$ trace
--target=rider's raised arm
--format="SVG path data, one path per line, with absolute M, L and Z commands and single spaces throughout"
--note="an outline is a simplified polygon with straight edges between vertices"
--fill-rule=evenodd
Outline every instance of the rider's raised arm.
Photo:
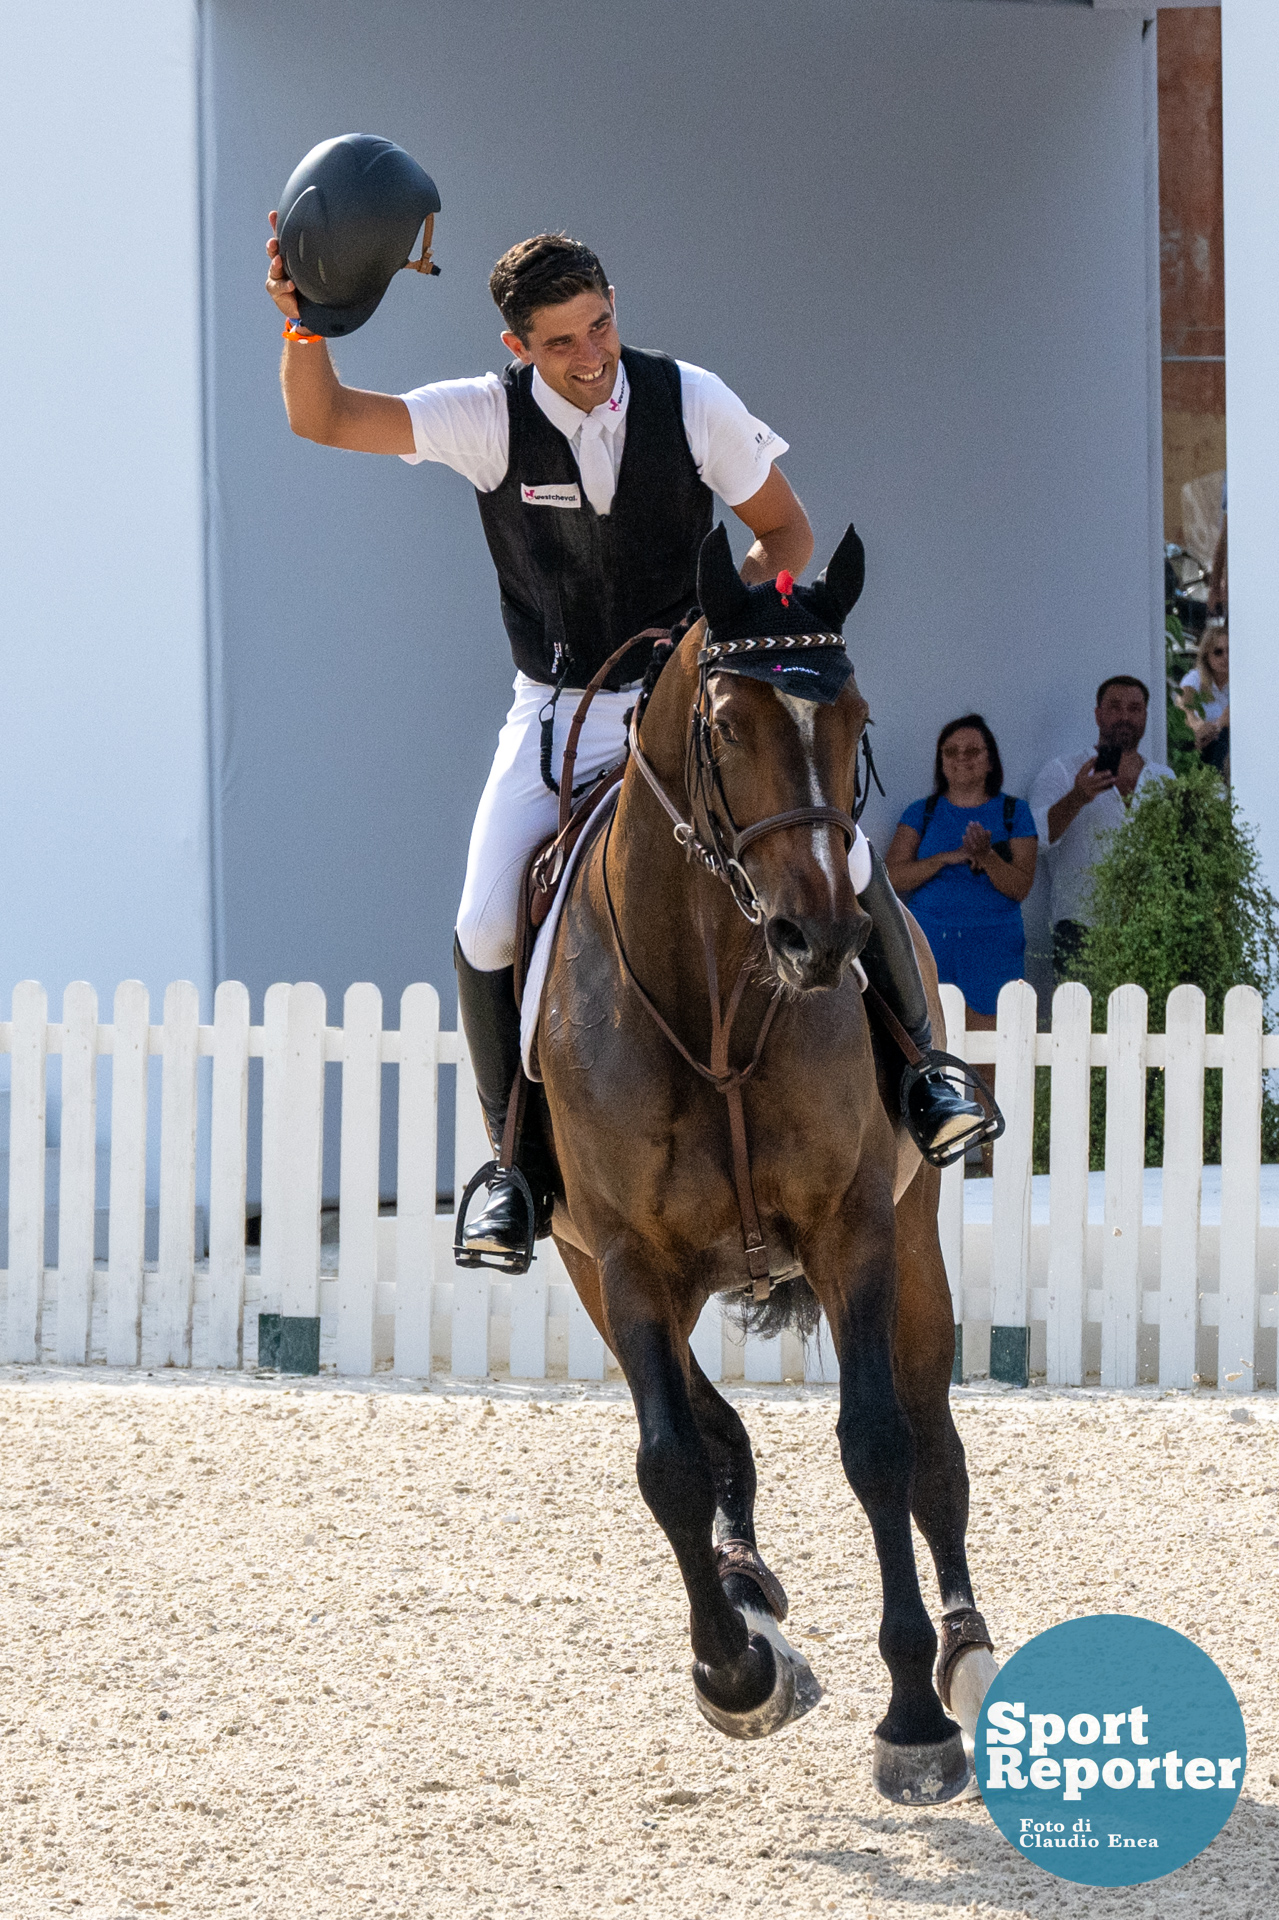
M 753 584 L 771 580 L 784 568 L 799 577 L 812 557 L 814 540 L 805 509 L 783 474 L 774 464 L 760 489 L 748 499 L 734 506 L 733 511 L 750 529 L 756 537 L 741 567 L 742 578 Z
M 281 385 L 290 426 L 295 434 L 324 445 L 369 453 L 404 455 L 414 452 L 414 437 L 408 409 L 403 400 L 393 395 L 343 387 L 332 364 L 326 341 L 296 342 L 286 340 L 281 363 Z
M 286 338 L 281 363 L 281 386 L 291 429 L 295 434 L 321 444 L 365 452 L 398 455 L 414 453 L 414 434 L 407 405 L 396 396 L 343 387 L 337 376 L 325 341 Z M 298 303 L 293 283 L 286 278 L 275 235 L 276 213 L 270 214 L 273 236 L 267 243 L 269 262 L 266 289 L 285 321 L 298 319 Z

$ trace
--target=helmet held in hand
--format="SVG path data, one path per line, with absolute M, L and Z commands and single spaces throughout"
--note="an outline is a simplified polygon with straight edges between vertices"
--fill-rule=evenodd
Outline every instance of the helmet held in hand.
M 423 257 L 429 261 L 430 224 L 441 203 L 435 183 L 410 155 L 390 140 L 366 134 L 350 134 L 326 140 L 310 150 L 289 178 L 280 199 L 277 232 L 285 272 L 297 289 L 301 321 L 307 329 L 327 337 L 343 336 L 363 325 L 377 308 L 394 274 L 407 264 L 416 235 L 426 222 Z

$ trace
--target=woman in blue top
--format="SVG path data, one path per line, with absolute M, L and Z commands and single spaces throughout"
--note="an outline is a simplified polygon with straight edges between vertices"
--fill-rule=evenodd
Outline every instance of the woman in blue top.
M 937 740 L 933 795 L 906 808 L 889 849 L 885 865 L 897 893 L 910 897 L 910 906 L 932 947 L 941 981 L 957 984 L 965 998 L 969 1029 L 994 1029 L 999 988 L 1024 972 L 1025 938 L 1020 905 L 1033 885 L 1039 844 L 1033 819 L 1025 800 L 1002 794 L 1003 769 L 995 738 L 981 714 L 968 714 L 945 725 Z

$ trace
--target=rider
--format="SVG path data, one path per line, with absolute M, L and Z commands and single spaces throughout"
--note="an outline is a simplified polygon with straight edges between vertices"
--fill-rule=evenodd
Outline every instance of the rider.
M 749 584 L 803 571 L 814 545 L 805 510 L 774 462 L 788 447 L 712 373 L 657 353 L 622 346 L 616 324 L 614 291 L 595 253 L 563 234 L 543 233 L 513 246 L 494 267 L 489 286 L 506 326 L 500 338 L 513 359 L 503 374 L 434 383 L 397 397 L 342 386 L 323 339 L 286 330 L 280 380 L 293 432 L 325 445 L 447 464 L 475 485 L 483 527 L 497 569 L 502 613 L 517 668 L 515 693 L 473 827 L 455 941 L 459 1004 L 482 1107 L 496 1148 L 519 1061 L 519 1020 L 512 986 L 518 891 L 528 856 L 557 826 L 554 767 L 580 689 L 623 641 L 649 627 L 670 628 L 695 604 L 697 558 L 717 492 L 755 536 L 740 572 Z M 919 1046 L 931 1045 L 920 977 L 900 906 L 878 859 L 859 895 L 877 930 L 862 958 L 874 983 Z M 624 752 L 624 719 L 652 649 L 636 648 L 592 705 L 579 746 L 577 773 L 584 784 Z M 983 1116 L 939 1075 L 916 1083 L 910 1107 L 919 1136 L 939 1152 L 979 1125 Z M 499 1174 L 466 1231 L 467 1248 L 491 1256 L 519 1252 L 527 1218 L 516 1182 Z M 548 1225 L 551 1178 L 543 1149 L 533 1140 L 519 1160 L 537 1200 L 539 1232 Z M 297 297 L 272 238 L 267 289 L 285 319 L 297 321 Z M 856 881 L 872 863 L 861 831 L 849 857 Z M 563 707 L 547 706 L 562 687 Z

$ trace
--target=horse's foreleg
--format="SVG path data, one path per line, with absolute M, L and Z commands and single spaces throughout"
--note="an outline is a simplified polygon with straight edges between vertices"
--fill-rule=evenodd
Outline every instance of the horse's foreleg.
M 716 1540 L 743 1540 L 755 1546 L 754 1509 L 757 1486 L 756 1470 L 747 1430 L 734 1408 L 719 1394 L 690 1353 L 689 1376 L 690 1398 L 696 1422 L 711 1465 L 716 1497 L 714 1531 Z
M 914 1435 L 916 1459 L 911 1508 L 934 1561 L 942 1605 L 942 1641 L 936 1683 L 944 1706 L 955 1713 L 971 1743 L 982 1701 L 997 1670 L 986 1625 L 975 1605 L 966 1551 L 970 1485 L 963 1446 L 951 1415 L 949 1391 L 954 1345 L 953 1309 L 936 1230 L 937 1170 L 924 1166 L 901 1201 L 897 1211 L 898 1309 L 894 1349 L 895 1381 Z
M 867 1170 L 847 1195 L 840 1215 L 806 1254 L 806 1269 L 830 1320 L 840 1366 L 840 1412 L 837 1427 L 844 1470 L 870 1521 L 881 1573 L 882 1613 L 879 1646 L 892 1680 L 889 1708 L 876 1731 L 874 1777 L 879 1792 L 902 1802 L 938 1802 L 955 1796 L 967 1782 L 967 1767 L 959 1729 L 945 1714 L 931 1682 L 938 1641 L 921 1594 L 912 1541 L 910 1505 L 916 1453 L 911 1428 L 894 1383 L 892 1350 L 896 1279 L 892 1185 L 881 1173 Z
M 715 1467 L 694 1411 L 688 1371 L 686 1334 L 676 1323 L 667 1288 L 647 1283 L 618 1258 L 606 1256 L 602 1269 L 605 1310 L 613 1345 L 633 1396 L 639 1428 L 637 1475 L 640 1492 L 674 1550 L 690 1603 L 690 1628 L 695 1661 L 693 1676 L 699 1707 L 712 1724 L 737 1737 L 761 1737 L 791 1717 L 794 1705 L 794 1671 L 763 1634 L 752 1633 L 721 1584 L 713 1539 L 718 1500 Z
M 719 1555 L 719 1575 L 729 1601 L 741 1611 L 751 1631 L 763 1634 L 793 1669 L 795 1689 L 794 1719 L 816 1707 L 824 1691 L 804 1656 L 792 1646 L 780 1629 L 789 1609 L 784 1589 L 759 1552 L 754 1525 L 756 1471 L 747 1431 L 735 1409 L 716 1391 L 690 1353 L 690 1389 L 695 1418 L 711 1461 L 717 1500 L 714 1529 Z
M 757 1479 L 748 1433 L 736 1411 L 716 1390 L 688 1351 L 688 1388 L 695 1421 L 710 1463 L 715 1492 L 714 1541 L 744 1542 L 755 1549 L 754 1508 Z M 598 1331 L 612 1350 L 612 1340 L 604 1310 L 598 1264 L 570 1243 L 557 1242 L 577 1293 Z M 759 1600 L 759 1592 L 753 1595 L 744 1575 L 721 1575 L 734 1604 Z M 772 1605 L 779 1618 L 786 1612 L 784 1594 L 779 1605 Z M 765 1568 L 765 1597 L 772 1582 Z

